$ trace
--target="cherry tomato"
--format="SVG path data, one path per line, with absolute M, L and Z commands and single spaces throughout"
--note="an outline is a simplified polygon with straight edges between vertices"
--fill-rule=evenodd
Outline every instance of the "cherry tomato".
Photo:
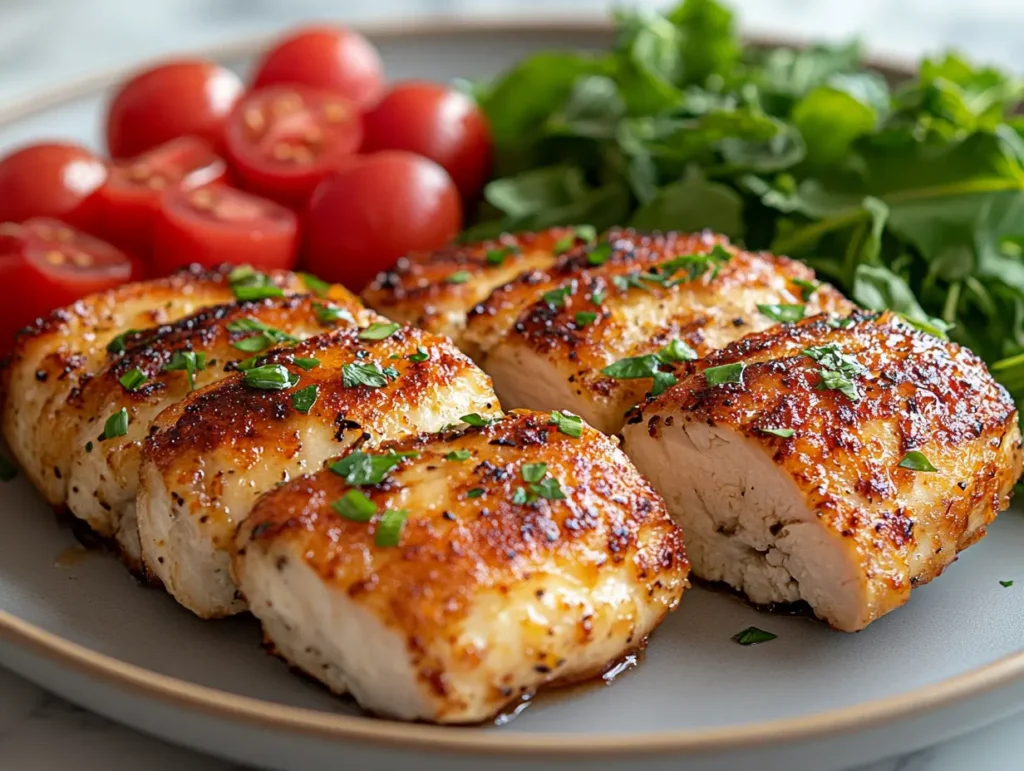
M 312 197 L 307 215 L 305 260 L 307 269 L 326 280 L 343 283 L 353 290 L 361 290 L 379 271 L 391 268 L 401 256 L 416 250 L 433 250 L 449 242 L 461 230 L 462 216 L 458 192 L 450 177 L 440 166 L 421 156 L 399 151 L 389 151 L 354 158 L 341 169 L 320 183 Z
M 92 153 L 79 145 L 68 143 L 41 143 L 24 147 L 5 157 L 0 163 L 0 222 L 21 222 L 34 217 L 50 217 L 59 218 L 85 228 L 91 227 L 96 214 L 94 194 L 107 177 L 106 165 Z
M 167 63 L 139 73 L 122 86 L 108 109 L 106 125 L 107 144 L 111 155 L 115 159 L 135 156 L 172 139 L 188 135 L 205 139 L 214 147 L 219 147 L 226 118 L 242 91 L 242 83 L 236 75 L 215 63 L 203 60 L 185 60 Z
M 153 266 L 161 275 L 191 263 L 213 266 L 223 263 L 249 264 L 259 269 L 287 269 L 295 266 L 298 244 L 298 224 L 296 215 L 290 210 L 273 202 L 221 184 L 214 184 L 193 190 L 171 189 L 165 194 L 157 224 Z
M 175 185 L 189 190 L 225 178 L 226 166 L 205 141 L 192 137 L 185 137 L 167 142 L 131 160 L 112 163 L 108 181 L 99 192 L 100 232 L 112 242 L 140 256 L 150 254 L 154 239 L 154 229 L 164 190 Z
M 120 285 L 131 278 L 132 264 L 125 254 L 105 242 L 76 230 L 62 222 L 46 218 L 32 218 L 21 224 L 6 223 L 0 226 L 0 285 L 7 287 L 7 297 L 0 305 L 0 356 L 8 351 L 17 331 L 53 310 L 67 305 L 84 296 Z
M 331 92 L 299 86 L 271 86 L 252 92 L 237 105 L 229 118 L 226 129 L 226 150 L 236 174 L 247 189 L 289 205 L 304 206 L 317 183 L 357 151 L 362 140 L 362 121 L 352 102 Z
M 297 84 L 326 89 L 347 97 L 361 109 L 369 108 L 377 102 L 383 90 L 382 64 L 376 48 L 357 32 L 338 27 L 322 26 L 296 30 L 279 42 L 268 52 L 258 66 L 253 83 L 253 88 L 281 84 Z
M 476 200 L 490 172 L 492 145 L 490 131 L 486 119 L 474 101 L 463 93 L 433 83 L 411 81 L 397 85 L 389 91 L 375 109 L 365 116 L 364 152 L 394 149 L 418 153 L 440 164 L 449 173 L 467 202 Z

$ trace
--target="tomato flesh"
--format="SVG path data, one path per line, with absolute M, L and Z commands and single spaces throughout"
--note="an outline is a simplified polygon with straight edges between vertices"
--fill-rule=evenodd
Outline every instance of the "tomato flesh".
M 357 151 L 362 140 L 361 116 L 351 102 L 330 92 L 298 86 L 271 86 L 251 93 L 236 106 L 228 121 L 226 132 L 226 149 L 233 168 L 245 188 L 288 205 L 304 205 L 317 183 Z
M 451 241 L 461 229 L 462 215 L 459 194 L 449 175 L 438 165 L 424 157 L 405 152 L 391 151 L 358 157 L 322 182 L 313 194 L 306 218 L 305 266 L 311 272 L 329 281 L 344 283 L 352 290 L 361 290 L 379 271 L 391 268 L 399 258 L 412 251 L 437 249 Z
M 112 163 L 108 181 L 99 192 L 100 232 L 110 241 L 139 256 L 151 254 L 154 238 L 154 230 L 163 192 L 172 187 L 191 189 L 225 179 L 226 165 L 213 151 L 208 143 L 195 137 L 183 137 L 166 143 L 130 160 Z
M 298 240 L 298 223 L 296 215 L 290 210 L 273 202 L 221 184 L 214 184 L 191 190 L 175 188 L 165 192 L 156 228 L 156 242 L 153 259 L 153 268 L 163 275 L 193 262 L 209 267 L 224 263 L 247 264 L 263 270 L 292 268 L 295 264 Z
M 254 76 L 253 87 L 257 89 L 268 85 L 295 84 L 330 90 L 349 99 L 361 109 L 367 109 L 378 101 L 383 90 L 383 77 L 382 64 L 376 48 L 359 33 L 339 27 L 321 26 L 296 30 L 280 41 L 269 51 L 260 63 Z
M 132 276 L 132 263 L 124 253 L 107 243 L 75 229 L 62 222 L 46 218 L 33 218 L 21 224 L 0 224 L 0 284 L 6 288 L 7 298 L 0 305 L 0 354 L 5 354 L 9 349 L 17 332 L 53 310 L 70 304 L 84 296 L 112 288 L 128 281 Z
M 96 193 L 107 177 L 107 165 L 84 147 L 68 143 L 41 143 L 24 147 L 5 157 L 0 163 L 0 222 L 22 222 L 35 217 L 49 217 L 58 218 L 84 228 L 92 227 L 96 214 Z
M 163 64 L 141 72 L 122 85 L 108 109 L 106 124 L 107 143 L 111 156 L 116 159 L 133 157 L 175 138 L 186 136 L 195 136 L 205 140 L 213 147 L 219 147 L 223 134 L 225 120 L 243 90 L 241 82 L 235 74 L 216 63 L 204 60 L 182 60 Z

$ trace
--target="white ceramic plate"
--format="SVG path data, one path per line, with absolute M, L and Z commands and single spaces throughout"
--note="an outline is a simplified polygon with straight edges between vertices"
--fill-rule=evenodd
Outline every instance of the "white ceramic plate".
M 694 588 L 653 638 L 642 663 L 609 686 L 593 685 L 541 697 L 509 724 L 465 729 L 399 724 L 365 717 L 349 702 L 335 698 L 260 651 L 258 627 L 250 617 L 221 622 L 200 622 L 160 592 L 137 585 L 111 556 L 74 550 L 75 540 L 21 479 L 0 488 L 0 663 L 85 706 L 158 736 L 243 762 L 281 769 L 394 768 L 507 769 L 541 761 L 546 768 L 605 769 L 631 763 L 647 769 L 838 768 L 913 749 L 989 723 L 1024 706 L 1024 513 L 1006 512 L 986 540 L 966 553 L 940 580 L 917 591 L 909 605 L 855 635 L 843 635 L 809 619 L 762 615 L 729 596 Z M 610 39 L 603 24 L 486 25 L 369 31 L 382 50 L 391 77 L 478 77 L 495 73 L 533 49 L 572 46 L 599 47 Z M 103 87 L 117 80 L 111 73 L 0 110 L 0 149 L 39 136 L 70 136 L 96 145 Z M 752 623 L 779 635 L 774 642 L 753 647 L 738 647 L 729 637 Z M 241 66 L 257 45 L 250 41 L 218 52 L 221 59 Z

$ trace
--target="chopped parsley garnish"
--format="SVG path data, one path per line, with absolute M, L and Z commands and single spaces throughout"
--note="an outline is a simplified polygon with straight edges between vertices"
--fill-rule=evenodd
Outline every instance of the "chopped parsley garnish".
M 7 482 L 13 480 L 17 475 L 17 467 L 8 459 L 4 456 L 0 455 L 0 481 Z
M 837 390 L 845 395 L 852 401 L 856 401 L 860 398 L 860 394 L 852 378 L 866 372 L 866 368 L 861 365 L 853 358 L 843 352 L 839 345 L 832 343 L 806 349 L 802 353 L 821 365 L 819 372 L 822 379 L 819 388 L 823 390 Z
M 776 639 L 777 635 L 752 626 L 743 630 L 732 637 L 733 641 L 741 645 L 748 646 L 770 641 Z
M 458 285 L 467 283 L 471 278 L 471 274 L 465 270 L 460 270 L 451 274 L 445 279 L 446 283 Z
M 454 450 L 445 455 L 445 460 L 460 462 L 467 460 L 473 455 L 469 450 Z
M 476 427 L 486 427 L 496 422 L 499 418 L 487 416 L 483 416 L 477 413 L 471 413 L 461 417 L 460 421 L 468 425 Z
M 300 379 L 298 375 L 293 375 L 283 364 L 269 364 L 245 370 L 244 383 L 250 387 L 262 390 L 285 390 L 297 384 Z
M 232 343 L 233 347 L 248 353 L 254 353 L 261 352 L 279 343 L 298 343 L 299 339 L 278 329 L 271 327 L 256 319 L 250 318 L 243 318 L 230 322 L 227 326 L 228 331 L 236 333 L 245 332 L 253 332 L 254 334 Z
M 120 384 L 129 392 L 137 392 L 148 380 L 147 376 L 139 368 L 134 368 L 123 375 L 119 380 Z
M 589 243 L 596 239 L 596 229 L 590 225 L 581 225 L 571 229 L 564 235 L 557 240 L 553 246 L 553 253 L 557 256 L 563 254 L 568 251 L 574 246 L 577 238 Z
M 280 297 L 284 294 L 281 288 L 275 285 L 267 275 L 256 271 L 250 266 L 240 266 L 231 271 L 228 280 L 236 299 L 240 301 L 255 301 L 275 297 Z
M 517 248 L 512 245 L 508 245 L 501 248 L 487 250 L 485 257 L 486 264 L 498 266 L 503 264 L 507 257 L 517 253 Z
M 801 289 L 801 297 L 805 302 L 809 301 L 811 297 L 821 286 L 821 282 L 817 281 L 810 281 L 798 278 L 796 279 L 791 279 L 791 283 L 792 283 Z
M 111 416 L 105 421 L 103 433 L 99 437 L 99 441 L 105 441 L 114 438 L 123 436 L 127 434 L 129 425 L 129 416 L 126 408 L 123 408 Z
M 377 506 L 361 492 L 357 490 L 350 490 L 331 504 L 332 509 L 341 516 L 352 521 L 361 522 L 369 522 L 377 511 Z
M 325 326 L 333 326 L 339 321 L 344 321 L 350 324 L 355 324 L 355 319 L 347 309 L 320 303 L 313 303 L 313 309 L 314 313 L 319 323 Z
M 624 275 L 616 275 L 611 278 L 613 285 L 619 290 L 624 292 L 631 288 L 635 288 L 649 292 L 649 287 L 640 280 L 638 271 Z
M 541 498 L 549 500 L 561 500 L 566 498 L 558 480 L 552 477 L 547 477 L 538 483 L 530 485 L 530 489 L 533 494 Z
M 329 293 L 331 285 L 327 282 L 309 273 L 301 272 L 297 275 L 299 275 L 307 288 L 317 296 L 324 297 Z
M 317 368 L 321 366 L 321 361 L 315 358 L 299 357 L 294 357 L 290 360 L 296 365 L 306 371 Z
M 133 329 L 129 329 L 113 338 L 106 346 L 106 350 L 111 353 L 123 353 L 126 349 L 126 339 L 138 333 L 140 330 Z
M 653 379 L 652 395 L 657 396 L 678 382 L 674 375 L 661 369 L 661 366 L 696 359 L 697 355 L 689 346 L 678 340 L 673 340 L 670 344 L 656 353 L 622 359 L 602 369 L 601 374 L 618 379 L 637 379 L 649 377 Z
M 794 429 L 778 428 L 761 428 L 757 429 L 762 433 L 772 435 L 783 438 L 789 438 L 793 437 L 795 433 Z
M 577 327 L 582 328 L 597 320 L 598 315 L 597 313 L 589 311 L 577 311 L 574 316 L 574 320 Z
M 591 296 L 591 301 L 594 305 L 599 306 L 603 304 L 606 298 L 607 293 L 605 289 L 599 289 L 601 290 L 594 291 Z
M 521 466 L 521 477 L 527 484 L 529 492 L 522 487 L 518 487 L 513 494 L 512 503 L 522 505 L 538 498 L 542 498 L 550 500 L 558 500 L 566 498 L 558 480 L 548 475 L 548 468 L 546 463 L 526 463 Z
M 583 425 L 582 418 L 577 416 L 557 411 L 552 411 L 550 415 L 549 424 L 554 424 L 559 432 L 575 438 L 581 437 Z
M 410 362 L 420 362 L 427 361 L 430 357 L 429 352 L 421 346 L 417 346 L 417 352 L 406 357 Z
M 517 487 L 513 493 L 512 504 L 521 505 L 528 503 L 529 497 L 527 491 L 522 487 Z
M 806 310 L 806 305 L 794 304 L 760 304 L 756 307 L 763 315 L 772 320 L 780 323 L 801 321 L 805 316 Z
M 1002 587 L 1007 588 L 1012 587 L 1015 581 L 1011 580 L 1000 580 L 999 583 Z
M 469 490 L 466 494 L 466 498 L 478 498 L 484 495 L 485 491 L 484 488 L 477 487 Z
M 260 365 L 260 363 L 266 358 L 261 356 L 253 356 L 235 363 L 234 368 L 235 370 L 244 372 Z
M 376 526 L 375 539 L 375 545 L 382 548 L 397 546 L 400 541 L 401 533 L 410 513 L 406 510 L 389 510 L 385 511 Z
M 716 244 L 708 253 L 680 255 L 664 263 L 654 266 L 646 273 L 638 275 L 640 280 L 661 285 L 665 287 L 671 287 L 688 281 L 692 281 L 706 273 L 710 267 L 712 271 L 710 279 L 714 280 L 718 275 L 722 266 L 730 260 L 733 255 L 720 244 Z M 684 272 L 683 276 L 674 279 L 675 274 Z
M 414 452 L 397 453 L 393 450 L 380 454 L 371 454 L 356 450 L 340 460 L 329 464 L 329 469 L 334 473 L 342 477 L 347 484 L 354 487 L 380 484 L 393 469 L 402 463 L 404 459 L 418 457 L 418 453 Z
M 397 323 L 375 322 L 359 332 L 358 339 L 364 341 L 378 341 L 388 338 L 400 329 L 401 325 Z
M 195 373 L 206 369 L 206 354 L 202 352 L 184 351 L 180 350 L 174 352 L 169 362 L 163 367 L 163 371 L 186 371 L 190 388 L 190 391 L 195 390 Z
M 745 363 L 740 362 L 707 368 L 704 373 L 708 385 L 712 387 L 724 384 L 735 383 L 742 383 L 743 373 L 746 367 Z
M 542 294 L 542 298 L 547 305 L 553 309 L 563 307 L 565 303 L 566 298 L 574 293 L 574 288 L 571 283 L 548 291 Z
M 600 266 L 605 264 L 611 256 L 612 252 L 612 246 L 610 242 L 604 241 L 594 246 L 587 254 L 587 263 L 591 266 Z
M 687 344 L 677 339 L 673 339 L 669 344 L 659 351 L 656 355 L 659 360 L 663 363 L 676 363 L 680 362 L 693 361 L 698 358 L 697 353 Z
M 856 320 L 852 318 L 847 317 L 845 318 L 831 318 L 827 320 L 827 325 L 834 329 L 846 329 L 852 326 L 856 323 Z
M 915 471 L 924 472 L 937 472 L 936 468 L 924 454 L 917 450 L 908 452 L 898 463 L 899 467 Z
M 349 388 L 364 386 L 371 388 L 384 388 L 392 381 L 399 377 L 399 372 L 391 367 L 382 368 L 378 362 L 363 363 L 355 362 L 342 365 L 342 377 L 344 387 Z
M 305 387 L 295 392 L 292 396 L 292 406 L 299 412 L 308 414 L 318 398 L 319 394 L 318 385 L 314 384 Z
M 539 482 L 547 473 L 547 463 L 525 463 L 521 468 L 521 475 L 524 481 L 531 483 Z

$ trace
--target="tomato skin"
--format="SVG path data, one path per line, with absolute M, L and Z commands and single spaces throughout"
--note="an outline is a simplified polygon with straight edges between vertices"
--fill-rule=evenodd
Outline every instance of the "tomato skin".
M 164 190 L 169 187 L 176 186 L 191 189 L 210 183 L 225 180 L 226 164 L 214 152 L 208 143 L 195 137 L 183 137 L 172 140 L 131 159 L 112 163 L 108 180 L 98 193 L 98 231 L 111 242 L 143 258 L 151 253 L 154 240 L 154 230 Z
M 346 161 L 360 146 L 363 136 L 361 116 L 352 102 L 330 91 L 294 85 L 279 85 L 253 90 L 237 104 L 228 119 L 225 134 L 225 149 L 232 168 L 245 189 L 292 207 L 303 207 L 319 181 Z
M 260 270 L 290 269 L 296 264 L 298 245 L 298 220 L 294 212 L 273 202 L 221 184 L 212 184 L 194 190 L 170 189 L 165 193 L 157 222 L 153 266 L 158 275 L 165 275 L 193 262 L 212 267 L 223 263 L 248 264 Z
M 96 214 L 96 192 L 103 184 L 107 176 L 107 166 L 89 150 L 73 143 L 40 143 L 23 147 L 6 156 L 0 163 L 0 222 L 22 222 L 35 217 L 48 217 L 57 218 L 87 229 L 93 225 Z
M 10 288 L 9 295 L 0 305 L 0 355 L 4 355 L 10 348 L 18 331 L 58 308 L 64 307 L 85 296 L 121 285 L 131 279 L 132 263 L 126 255 L 111 245 L 75 229 L 62 222 L 47 218 L 33 218 L 19 225 L 9 223 L 0 226 L 0 285 Z
M 320 183 L 312 197 L 306 216 L 305 268 L 326 280 L 343 283 L 353 290 L 361 290 L 379 271 L 391 268 L 400 257 L 412 251 L 437 249 L 451 241 L 462 227 L 461 203 L 456 187 L 444 169 L 424 157 L 400 151 L 389 151 L 354 158 L 344 167 Z
M 383 90 L 383 66 L 377 49 L 359 33 L 340 27 L 316 26 L 298 29 L 282 39 L 266 54 L 259 64 L 253 79 L 253 88 L 282 84 L 299 84 L 333 91 L 349 99 L 364 110 L 376 104 Z
M 395 85 L 376 107 L 366 115 L 363 151 L 402 150 L 417 153 L 433 160 L 448 171 L 467 204 L 477 199 L 490 173 L 492 154 L 492 140 L 487 120 L 475 102 L 465 94 L 434 83 L 419 81 L 409 81 Z
M 186 136 L 195 136 L 205 140 L 215 148 L 220 146 L 226 117 L 243 91 L 242 82 L 235 74 L 213 62 L 199 59 L 171 61 L 141 72 L 123 84 L 108 108 L 106 123 L 106 139 L 111 158 L 118 159 L 133 157 L 175 138 Z

